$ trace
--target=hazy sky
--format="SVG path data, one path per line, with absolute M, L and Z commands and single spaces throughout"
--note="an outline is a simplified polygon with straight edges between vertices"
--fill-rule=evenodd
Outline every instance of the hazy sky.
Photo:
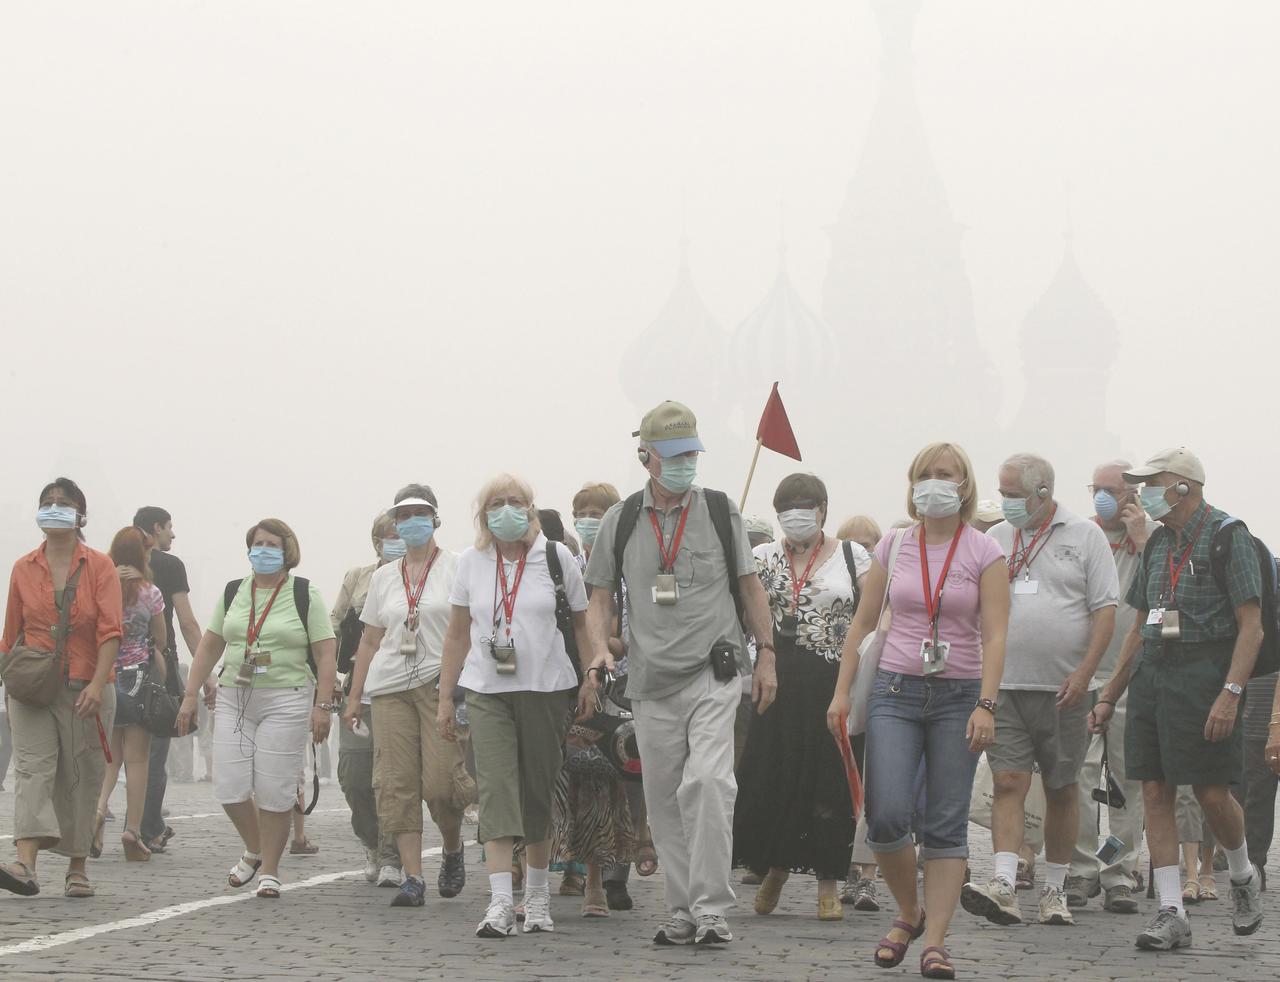
M 38 487 L 58 472 L 81 480 L 90 499 L 90 542 L 101 548 L 143 502 L 172 509 L 203 623 L 223 581 L 244 572 L 242 533 L 256 518 L 277 514 L 298 530 L 307 574 L 331 601 L 344 568 L 369 559 L 368 523 L 406 480 L 428 480 L 442 497 L 445 546 L 469 544 L 471 495 L 490 473 L 511 468 L 533 481 L 543 505 L 562 508 L 584 479 L 606 478 L 628 491 L 641 481 L 629 435 L 642 412 L 619 391 L 619 355 L 660 311 L 675 283 L 682 228 L 697 289 L 726 332 L 762 300 L 776 273 L 782 217 L 792 278 L 810 307 L 820 311 L 829 237 L 864 142 L 879 83 L 880 30 L 868 2 L 283 3 L 255 1 L 0 4 L 0 323 L 4 340 L 2 438 L 8 450 L 0 546 L 11 557 L 39 542 L 33 519 Z M 914 28 L 915 82 L 930 150 L 959 225 L 980 340 L 1003 377 L 1002 427 L 1021 407 L 1019 324 L 1059 268 L 1069 203 L 1077 262 L 1121 330 L 1118 350 L 1098 353 L 1099 370 L 1112 369 L 1107 425 L 1136 457 L 1177 442 L 1197 448 L 1210 472 L 1208 495 L 1280 544 L 1272 497 L 1280 208 L 1280 64 L 1273 55 L 1280 10 L 1274 3 L 925 1 Z M 827 475 L 858 473 L 857 486 L 832 486 L 832 513 L 869 510 L 887 524 L 902 511 L 903 470 L 917 446 L 883 447 L 876 415 L 921 412 L 903 365 L 902 405 L 832 418 L 799 378 L 782 378 L 807 466 Z M 713 456 L 704 460 L 707 482 L 738 493 L 749 461 Z M 767 512 L 773 487 L 791 463 L 766 456 L 748 510 Z M 1063 499 L 1083 511 L 1088 474 L 1060 475 Z M 1037 393 L 1047 418 L 1072 413 L 1071 392 Z M 902 463 L 874 474 L 853 466 L 870 446 Z M 962 378 L 930 406 L 972 397 Z M 997 460 L 980 461 L 980 484 L 991 495 Z M 697 408 L 699 392 L 669 392 Z

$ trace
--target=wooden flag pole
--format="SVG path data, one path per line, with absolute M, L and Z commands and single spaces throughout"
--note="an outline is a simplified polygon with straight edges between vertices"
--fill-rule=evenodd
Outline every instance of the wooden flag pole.
M 752 461 L 742 496 L 740 502 L 739 509 L 741 513 L 745 507 L 745 503 L 758 461 L 763 443 L 762 439 L 758 438 Z

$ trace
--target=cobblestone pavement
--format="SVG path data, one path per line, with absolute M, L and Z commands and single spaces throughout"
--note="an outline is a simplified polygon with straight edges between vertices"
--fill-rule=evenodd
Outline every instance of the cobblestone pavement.
M 287 892 L 274 904 L 226 887 L 225 874 L 240 851 L 233 829 L 213 802 L 209 784 L 170 784 L 168 805 L 176 835 L 168 853 L 143 864 L 126 864 L 119 845 L 120 821 L 108 823 L 104 857 L 88 866 L 98 897 L 77 901 L 62 898 L 63 861 L 44 853 L 39 873 L 46 892 L 31 899 L 0 893 L 0 979 L 126 979 L 243 980 L 305 978 L 312 980 L 385 979 L 824 979 L 919 977 L 916 945 L 898 970 L 875 969 L 871 950 L 893 916 L 847 911 L 843 923 L 817 922 L 815 886 L 799 878 L 788 884 L 777 912 L 764 918 L 750 912 L 754 887 L 743 887 L 731 923 L 737 940 L 722 948 L 655 948 L 648 942 L 662 914 L 662 877 L 631 878 L 636 910 L 588 922 L 577 916 L 581 898 L 552 897 L 557 932 L 483 942 L 472 935 L 488 894 L 478 847 L 468 848 L 468 886 L 460 898 L 445 901 L 434 894 L 437 853 L 425 860 L 429 888 L 426 908 L 388 909 L 392 891 L 370 886 L 359 873 L 364 855 L 350 831 L 347 812 L 336 784 L 326 786 L 306 831 L 322 848 L 316 857 L 286 857 L 282 869 Z M 1143 898 L 1140 916 L 1103 914 L 1096 901 L 1076 914 L 1077 926 L 999 928 L 957 910 L 950 941 L 961 979 L 1037 980 L 1071 975 L 1078 979 L 1274 979 L 1280 977 L 1280 909 L 1272 909 L 1258 935 L 1240 940 L 1232 936 L 1225 899 L 1191 909 L 1195 946 L 1189 951 L 1160 955 L 1136 951 L 1132 939 L 1155 905 Z M 0 856 L 11 857 L 12 793 L 0 795 Z M 988 833 L 973 828 L 974 866 L 982 874 L 990 869 Z M 1034 897 L 1022 893 L 1024 914 L 1034 919 Z M 117 814 L 123 811 L 123 788 L 112 801 Z M 430 833 L 423 846 L 436 849 L 440 841 Z M 1218 877 L 1225 898 L 1225 873 Z

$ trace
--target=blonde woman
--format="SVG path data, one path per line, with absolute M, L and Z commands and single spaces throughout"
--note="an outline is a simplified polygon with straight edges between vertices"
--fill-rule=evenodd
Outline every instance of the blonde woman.
M 924 936 L 920 970 L 925 978 L 955 978 L 954 965 L 944 940 L 960 896 L 968 853 L 967 831 L 970 794 L 978 756 L 994 740 L 996 700 L 1003 670 L 1010 601 L 1007 566 L 998 544 L 969 525 L 978 499 L 968 456 L 955 444 L 935 442 L 919 452 L 908 470 L 908 511 L 915 524 L 886 536 L 877 546 L 861 603 L 845 640 L 840 671 L 828 713 L 828 727 L 834 736 L 842 733 L 850 708 L 850 687 L 858 668 L 859 646 L 876 625 L 887 589 L 892 614 L 870 700 L 866 746 L 868 842 L 899 908 L 899 916 L 875 950 L 876 965 L 890 968 L 902 962 L 910 942 Z M 917 891 L 912 829 L 916 774 L 924 761 L 926 812 L 917 818 L 925 876 L 924 904 Z
M 515 918 L 511 865 L 515 839 L 522 837 L 526 842 L 525 932 L 552 931 L 548 867 L 554 789 L 562 762 L 568 708 L 579 696 L 578 672 L 557 622 L 555 588 L 547 557 L 554 548 L 576 637 L 585 638 L 587 598 L 582 576 L 567 546 L 549 542 L 541 532 L 531 487 L 521 479 L 504 473 L 480 490 L 475 502 L 476 544 L 459 557 L 451 598 L 452 610 L 445 639 L 437 724 L 444 738 L 456 741 L 452 697 L 459 682 L 465 689 L 479 793 L 480 821 L 477 838 L 483 843 L 490 884 L 491 900 L 476 933 L 481 938 L 502 938 L 514 932 Z

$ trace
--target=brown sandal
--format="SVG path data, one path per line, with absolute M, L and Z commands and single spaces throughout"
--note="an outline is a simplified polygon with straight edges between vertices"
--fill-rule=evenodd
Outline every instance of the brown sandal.
M 127 828 L 123 831 L 121 840 L 127 862 L 145 862 L 150 860 L 151 852 L 146 846 L 137 832 Z
M 89 898 L 95 896 L 96 891 L 90 882 L 86 874 L 81 872 L 69 871 L 65 876 L 64 896 L 71 899 Z
M 922 951 L 920 973 L 922 977 L 930 979 L 955 979 L 955 967 L 951 962 L 949 952 L 942 946 L 929 946 Z
M 879 967 L 886 968 L 896 967 L 902 962 L 908 949 L 910 943 L 923 935 L 925 927 L 925 916 L 923 911 L 918 925 L 914 925 L 899 919 L 894 921 L 891 928 L 900 930 L 908 935 L 908 940 L 904 942 L 896 942 L 891 940 L 887 934 L 878 942 L 875 953 L 875 962 Z M 892 952 L 892 957 L 887 959 L 881 957 L 881 950 L 886 950 Z
M 610 916 L 610 909 L 607 902 L 607 897 L 602 887 L 589 887 L 585 890 L 581 913 L 582 918 L 602 918 Z

